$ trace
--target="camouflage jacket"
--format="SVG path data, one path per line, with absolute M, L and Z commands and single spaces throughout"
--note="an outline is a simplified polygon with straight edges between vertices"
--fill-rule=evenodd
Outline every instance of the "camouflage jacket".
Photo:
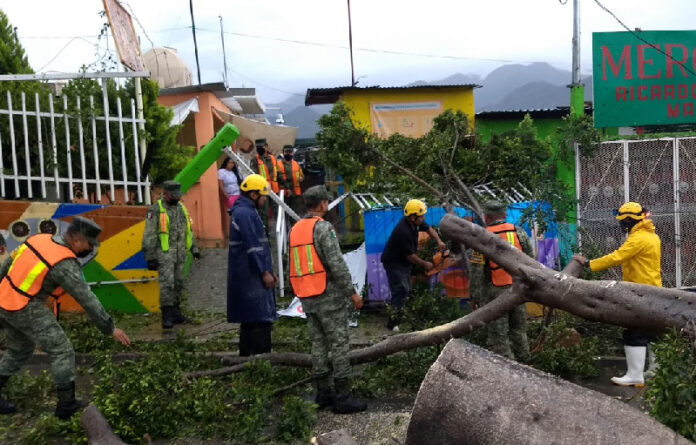
M 169 247 L 171 252 L 182 252 L 186 250 L 186 237 L 187 225 L 185 215 L 180 205 L 170 205 L 163 200 L 163 205 L 169 217 L 170 230 L 169 231 Z M 146 260 L 152 260 L 157 259 L 161 248 L 159 236 L 159 217 L 160 213 L 159 206 L 156 201 L 148 210 L 146 216 L 146 222 L 142 240 L 142 247 Z M 194 254 L 198 249 L 196 245 L 196 241 L 194 236 L 191 250 Z
M 91 320 L 101 332 L 107 335 L 112 335 L 114 328 L 114 323 L 86 282 L 80 265 L 76 259 L 67 259 L 58 263 L 45 277 L 41 291 L 36 298 L 46 300 L 49 294 L 54 291 L 57 287 L 61 287 L 76 300 L 79 305 L 83 308 Z M 10 255 L 0 266 L 0 280 L 6 276 L 13 260 Z M 68 246 L 62 235 L 54 235 L 53 240 L 61 245 Z
M 322 311 L 331 311 L 348 307 L 350 303 L 350 298 L 355 292 L 350 272 L 344 260 L 336 234 L 331 223 L 321 220 L 316 223 L 313 234 L 314 246 L 326 272 L 327 280 L 326 290 L 322 295 L 302 299 L 303 310 L 308 313 L 314 313 Z
M 477 302 L 481 301 L 481 294 L 487 287 L 492 286 L 490 270 L 486 265 L 485 257 L 483 262 L 474 260 L 474 254 L 470 263 L 470 292 L 472 301 Z M 529 238 L 524 229 L 515 225 L 517 237 L 518 236 L 522 250 L 530 257 L 534 258 L 533 247 Z M 492 222 L 490 225 L 495 225 L 505 223 L 504 219 Z

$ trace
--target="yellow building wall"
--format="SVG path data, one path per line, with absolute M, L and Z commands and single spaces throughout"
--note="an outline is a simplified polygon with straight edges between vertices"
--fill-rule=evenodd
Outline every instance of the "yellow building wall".
M 372 132 L 370 114 L 370 103 L 400 103 L 434 101 L 441 101 L 443 105 L 443 111 L 449 109 L 462 111 L 468 116 L 470 125 L 474 124 L 474 101 L 473 88 L 452 87 L 448 88 L 389 89 L 379 90 L 347 90 L 343 92 L 342 100 L 351 108 L 354 114 L 354 124 Z

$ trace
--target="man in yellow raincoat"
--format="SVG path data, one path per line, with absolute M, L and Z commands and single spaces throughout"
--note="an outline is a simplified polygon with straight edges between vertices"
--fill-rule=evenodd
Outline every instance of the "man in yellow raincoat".
M 588 267 L 594 272 L 601 271 L 616 266 L 621 266 L 623 281 L 662 287 L 661 274 L 661 241 L 651 220 L 647 218 L 648 213 L 638 202 L 625 202 L 616 213 L 616 218 L 624 232 L 629 234 L 624 242 L 616 251 L 591 261 L 580 255 L 574 255 L 573 259 Z M 644 386 L 644 377 L 643 373 L 648 343 L 653 340 L 650 336 L 638 331 L 626 329 L 623 334 L 623 338 L 627 364 L 627 373 L 622 377 L 614 377 L 610 380 L 617 385 L 640 387 Z M 655 367 L 654 357 L 651 353 L 649 371 L 653 371 Z

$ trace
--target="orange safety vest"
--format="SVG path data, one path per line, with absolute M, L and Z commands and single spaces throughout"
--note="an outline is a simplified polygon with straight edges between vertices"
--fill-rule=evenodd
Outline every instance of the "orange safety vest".
M 486 229 L 490 232 L 494 233 L 507 242 L 519 250 L 522 250 L 521 244 L 517 235 L 514 224 L 504 223 L 486 227 Z M 491 272 L 491 281 L 493 286 L 500 287 L 511 285 L 513 282 L 512 276 L 508 272 L 492 261 L 488 260 L 488 266 Z
M 13 260 L 7 274 L 0 282 L 0 308 L 10 312 L 22 310 L 41 291 L 45 277 L 55 265 L 64 260 L 76 257 L 75 253 L 69 248 L 52 241 L 52 234 L 39 234 L 30 237 L 11 254 Z M 62 288 L 58 287 L 50 294 L 56 300 L 66 293 Z
M 277 162 L 275 158 L 271 155 L 270 157 L 273 168 L 272 177 L 269 173 L 266 165 L 262 158 L 257 154 L 256 159 L 258 167 L 259 175 L 266 179 L 274 193 L 279 193 L 279 186 L 276 180 L 277 176 Z
M 291 171 L 292 176 L 293 192 L 297 197 L 302 194 L 300 183 L 301 181 L 302 173 L 301 169 L 299 165 L 295 160 L 291 160 L 292 172 Z M 287 177 L 284 163 L 285 162 L 281 161 L 277 163 L 278 167 L 278 172 L 282 174 L 283 181 L 287 181 Z
M 317 222 L 323 219 L 319 217 L 314 217 L 310 218 L 304 218 L 297 222 L 292 228 L 289 237 L 290 260 L 289 275 L 291 285 L 296 296 L 300 298 L 314 297 L 323 294 L 326 289 L 326 272 L 315 248 L 313 236 L 314 228 Z

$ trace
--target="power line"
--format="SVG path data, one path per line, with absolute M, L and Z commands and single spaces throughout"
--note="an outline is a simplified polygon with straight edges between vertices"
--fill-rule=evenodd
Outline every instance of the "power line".
M 305 94 L 289 91 L 273 87 L 263 83 L 255 80 L 236 71 L 231 69 L 228 70 L 238 76 L 258 85 L 269 89 L 287 94 L 300 96 L 304 97 Z
M 610 10 L 605 6 L 598 0 L 593 1 L 602 9 L 613 17 L 624 29 L 630 33 L 639 40 L 648 45 L 657 51 L 678 64 L 681 67 L 687 70 L 692 74 L 696 76 L 696 72 L 684 63 L 678 63 L 673 57 L 662 50 L 659 46 L 652 43 L 641 37 L 638 33 L 631 29 L 622 21 Z
M 357 51 L 389 54 L 407 56 L 411 56 L 431 58 L 461 60 L 472 60 L 498 62 L 511 63 L 517 62 L 532 63 L 535 61 L 519 61 L 505 59 L 482 58 L 466 56 L 440 55 L 408 52 L 404 51 L 369 48 L 353 48 Z M 225 34 L 241 37 L 269 40 L 312 46 L 350 50 L 349 47 L 341 45 L 331 44 L 320 42 L 292 39 L 236 32 L 225 31 Z M 219 32 L 215 30 L 197 27 L 196 29 L 200 31 L 211 32 Z

